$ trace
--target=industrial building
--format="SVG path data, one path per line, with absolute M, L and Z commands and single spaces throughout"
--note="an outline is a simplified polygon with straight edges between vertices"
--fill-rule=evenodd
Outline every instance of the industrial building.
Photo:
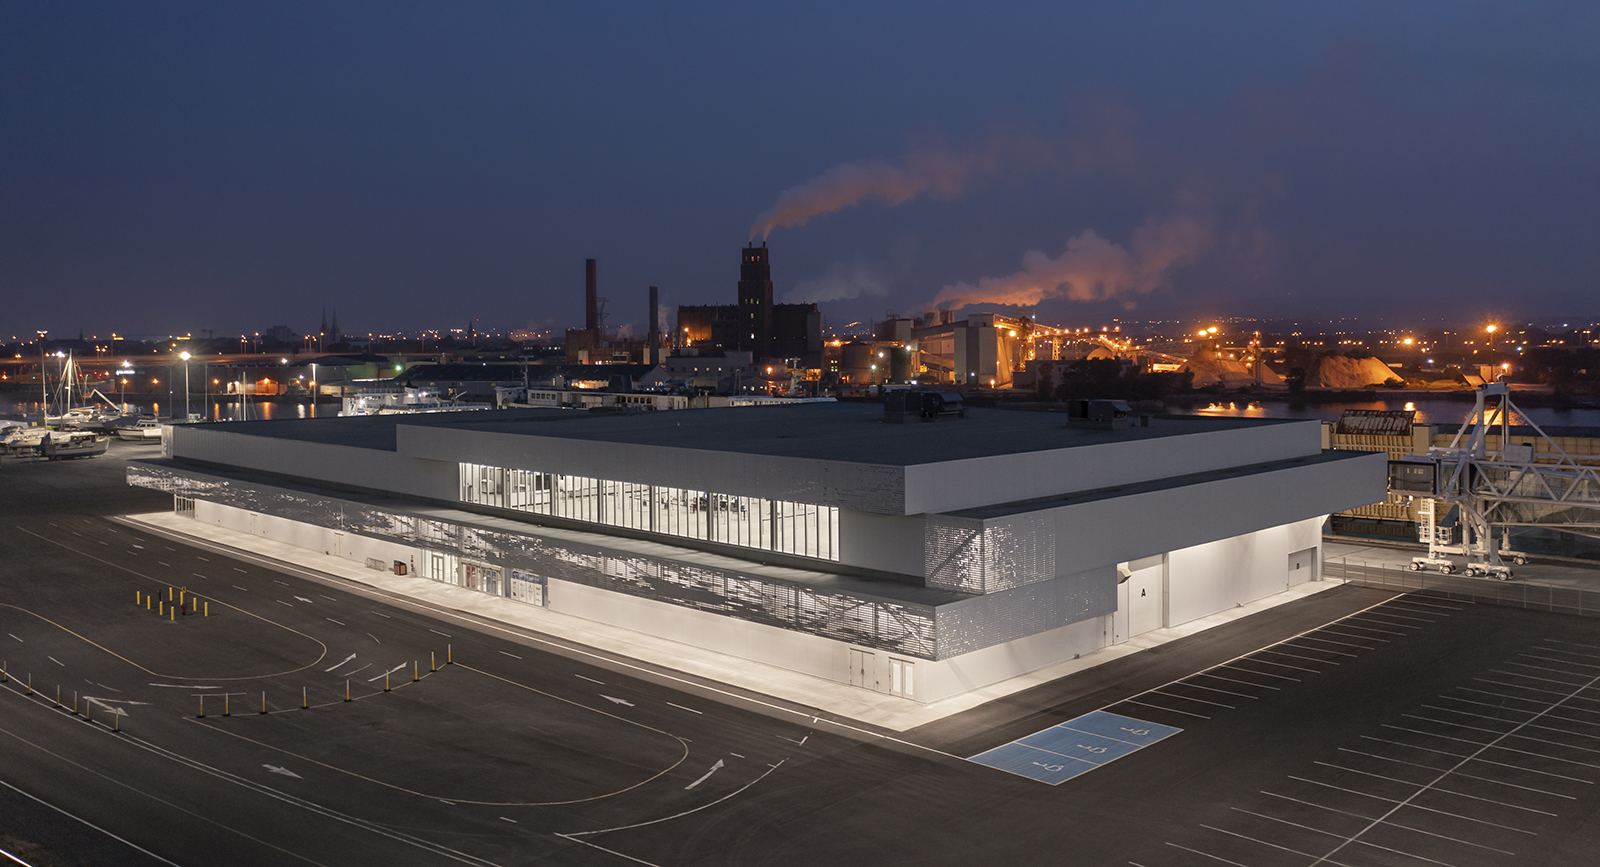
M 761 247 L 747 246 L 741 251 L 741 271 L 736 305 L 693 305 L 678 307 L 675 341 L 680 346 L 750 353 L 757 360 L 797 360 L 802 367 L 818 367 L 822 351 L 821 314 L 816 304 L 775 304 L 768 247 L 763 243 Z
M 1385 498 L 1386 455 L 1322 450 L 1318 422 L 1223 418 L 1095 416 L 975 409 L 953 412 L 946 395 L 939 414 L 885 416 L 883 405 L 822 404 L 600 415 L 560 409 L 173 426 L 160 458 L 130 463 L 129 483 L 172 492 L 179 513 L 213 524 L 748 659 L 923 702 L 939 700 L 1317 580 L 1322 523 L 1328 514 Z

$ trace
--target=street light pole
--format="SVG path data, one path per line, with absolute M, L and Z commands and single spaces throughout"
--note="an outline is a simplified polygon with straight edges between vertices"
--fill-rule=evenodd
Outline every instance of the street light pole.
M 41 385 L 41 406 L 39 417 L 40 426 L 45 427 L 48 405 L 48 396 L 46 380 L 46 367 L 45 338 L 47 330 L 38 330 L 41 355 L 40 377 Z
M 185 365 L 185 416 L 184 421 L 188 422 L 191 416 L 190 403 L 190 383 L 188 362 L 191 356 L 189 352 L 185 351 L 179 354 Z

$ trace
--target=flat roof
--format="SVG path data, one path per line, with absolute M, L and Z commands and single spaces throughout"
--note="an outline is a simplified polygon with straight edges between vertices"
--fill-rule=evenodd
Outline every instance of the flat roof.
M 1305 420 L 1157 415 L 1148 426 L 1114 430 L 1069 426 L 1064 412 L 969 408 L 965 419 L 936 422 L 884 423 L 881 403 L 820 403 L 648 412 L 597 413 L 556 409 L 485 411 L 209 424 L 207 429 L 391 451 L 396 450 L 396 427 L 406 425 L 732 453 L 903 466 L 1266 426 L 1309 422 Z

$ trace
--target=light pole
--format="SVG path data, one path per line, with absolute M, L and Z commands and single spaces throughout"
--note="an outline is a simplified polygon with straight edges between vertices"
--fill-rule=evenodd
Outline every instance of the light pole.
M 185 373 L 185 422 L 189 421 L 191 417 L 190 410 L 190 386 L 188 362 L 191 356 L 188 351 L 180 352 L 180 358 L 184 361 Z
M 1494 335 L 1497 330 L 1497 326 L 1494 324 L 1489 324 L 1486 328 L 1488 336 L 1490 353 L 1492 353 L 1494 349 Z
M 45 427 L 48 404 L 48 396 L 46 380 L 46 365 L 45 338 L 47 330 L 38 330 L 41 353 L 40 380 L 41 384 L 41 407 L 39 415 L 39 422 L 41 427 Z

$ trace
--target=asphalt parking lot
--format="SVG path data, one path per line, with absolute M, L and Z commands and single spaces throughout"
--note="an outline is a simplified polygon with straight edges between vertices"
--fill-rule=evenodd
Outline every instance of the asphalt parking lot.
M 13 490 L 0 540 L 0 641 L 9 678 L 0 698 L 0 834 L 46 844 L 64 863 L 101 864 L 630 864 L 799 864 L 1348 865 L 1592 865 L 1600 840 L 1600 626 L 1593 619 L 1343 586 L 1040 686 L 899 736 L 763 713 L 732 698 L 553 652 L 449 615 L 367 597 L 350 587 L 234 559 L 107 521 L 102 515 L 163 505 L 118 487 L 112 463 L 38 469 Z M 137 601 L 174 586 L 210 604 L 210 615 L 164 616 Z M 971 759 L 1016 743 L 1042 754 L 1004 770 Z

